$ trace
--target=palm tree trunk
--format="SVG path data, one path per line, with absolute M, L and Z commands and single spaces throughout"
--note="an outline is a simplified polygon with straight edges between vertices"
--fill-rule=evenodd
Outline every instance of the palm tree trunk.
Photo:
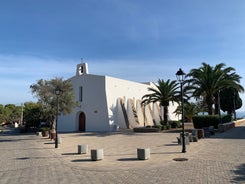
M 168 125 L 168 106 L 164 106 L 164 124 Z
M 219 104 L 215 104 L 215 114 L 219 114 Z
M 220 98 L 219 94 L 220 96 L 219 91 L 217 95 L 215 95 L 214 100 L 215 104 L 214 105 L 214 114 L 219 114 L 220 108 L 220 99 L 218 98 Z
M 213 114 L 213 101 L 211 96 L 209 96 L 206 98 L 206 102 L 208 110 L 208 114 L 211 115 Z

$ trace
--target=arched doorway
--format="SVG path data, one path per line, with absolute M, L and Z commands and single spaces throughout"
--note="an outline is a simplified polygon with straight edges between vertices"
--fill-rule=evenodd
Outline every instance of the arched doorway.
M 85 130 L 86 119 L 84 111 L 83 113 L 82 111 L 79 115 L 79 131 L 85 131 L 86 129 Z

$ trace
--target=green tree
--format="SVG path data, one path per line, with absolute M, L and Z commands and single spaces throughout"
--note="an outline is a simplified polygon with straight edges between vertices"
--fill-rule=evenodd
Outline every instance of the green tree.
M 41 103 L 27 102 L 25 103 L 24 104 L 24 117 L 26 125 L 26 127 L 33 127 L 37 128 L 38 127 L 40 122 L 42 118 L 42 105 Z
M 184 105 L 184 116 L 187 122 L 192 122 L 192 117 L 193 117 L 198 114 L 199 111 L 200 113 L 200 108 L 199 110 L 198 105 L 192 102 L 191 103 L 187 102 L 185 102 Z M 181 105 L 179 105 L 174 112 L 175 113 L 178 115 L 181 115 L 182 111 L 181 113 Z
M 232 88 L 225 88 L 227 89 L 223 89 L 220 93 L 220 106 L 222 111 L 227 111 L 227 114 L 231 114 L 236 112 L 234 111 L 242 107 L 242 101 L 239 95 L 238 91 Z
M 6 106 L 5 104 L 4 111 L 4 112 L 7 116 L 7 121 L 12 122 L 18 122 L 20 121 L 21 113 L 21 106 L 17 106 L 13 104 L 7 104 Z
M 0 119 L 1 123 L 7 123 L 20 122 L 21 116 L 21 106 L 17 106 L 14 104 L 8 104 L 4 106 L 2 105 L 0 105 Z
M 163 115 L 164 123 L 167 124 L 168 124 L 168 107 L 170 102 L 177 102 L 180 100 L 179 96 L 180 92 L 176 90 L 179 88 L 176 80 L 172 81 L 168 80 L 166 81 L 159 79 L 157 84 L 154 83 L 155 87 L 151 87 L 147 89 L 152 93 L 144 95 L 142 98 L 142 104 L 146 104 L 159 102 L 161 107 L 162 105 L 163 107 Z
M 201 67 L 197 69 L 192 69 L 186 76 L 191 78 L 190 79 L 186 81 L 189 83 L 188 88 L 193 91 L 192 92 L 194 97 L 197 98 L 203 97 L 208 109 L 208 114 L 213 114 L 213 105 L 216 104 L 215 108 L 217 114 L 218 94 L 219 90 L 231 87 L 235 89 L 240 92 L 244 91 L 243 87 L 239 84 L 240 80 L 241 77 L 235 73 L 235 69 L 231 67 L 229 67 L 225 68 L 225 64 L 223 63 L 218 64 L 214 67 L 213 67 L 208 64 L 204 63 L 203 62 Z
M 71 82 L 68 80 L 63 80 L 63 78 L 56 78 L 49 80 L 45 80 L 41 79 L 37 81 L 37 83 L 30 86 L 31 89 L 33 94 L 38 98 L 38 104 L 39 102 L 42 106 L 42 110 L 44 115 L 45 113 L 48 122 L 51 124 L 53 129 L 55 128 L 57 108 L 56 109 L 57 105 L 59 106 L 59 113 L 63 114 L 67 114 L 71 113 L 74 108 L 77 104 Z M 55 89 L 58 87 L 60 88 L 62 92 L 59 97 L 59 103 L 58 105 L 57 102 L 57 97 L 55 93 Z

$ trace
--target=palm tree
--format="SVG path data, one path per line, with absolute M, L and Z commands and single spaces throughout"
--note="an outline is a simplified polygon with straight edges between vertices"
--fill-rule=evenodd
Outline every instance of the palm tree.
M 185 117 L 187 122 L 192 122 L 192 118 L 200 112 L 198 105 L 192 102 L 191 103 L 187 102 L 184 105 L 184 119 Z M 174 112 L 175 113 L 178 115 L 181 115 L 182 114 L 181 109 L 181 105 L 179 105 Z
M 175 102 L 173 101 L 178 102 L 179 100 L 179 91 L 177 91 L 178 87 L 178 84 L 176 80 L 170 81 L 169 79 L 166 81 L 159 79 L 157 84 L 154 83 L 155 87 L 150 87 L 149 86 L 148 91 L 152 92 L 152 93 L 144 95 L 142 98 L 142 104 L 146 104 L 159 102 L 161 107 L 162 105 L 163 107 L 163 111 L 164 111 L 163 115 L 164 123 L 167 124 L 168 124 L 168 108 L 170 101 Z
M 197 69 L 192 69 L 187 76 L 192 78 L 187 81 L 189 83 L 188 88 L 192 90 L 193 92 L 193 97 L 194 97 L 198 98 L 203 97 L 207 106 L 209 115 L 213 114 L 213 112 L 212 108 L 213 104 L 216 104 L 216 112 L 217 114 L 218 95 L 219 91 L 226 88 L 231 87 L 235 89 L 240 92 L 244 91 L 243 87 L 239 84 L 240 80 L 241 77 L 235 73 L 235 69 L 231 67 L 224 68 L 226 64 L 222 63 L 218 64 L 214 67 L 210 66 L 209 64 L 203 63 L 202 62 L 202 67 L 201 67 Z

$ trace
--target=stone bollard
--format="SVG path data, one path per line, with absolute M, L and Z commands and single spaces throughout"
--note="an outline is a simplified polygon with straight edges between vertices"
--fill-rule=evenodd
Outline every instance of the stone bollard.
M 78 145 L 78 154 L 87 154 L 88 152 L 88 145 Z
M 140 160 L 146 160 L 150 158 L 150 148 L 137 148 L 137 158 Z
M 91 160 L 94 161 L 102 160 L 104 158 L 103 149 L 92 149 L 91 152 Z

